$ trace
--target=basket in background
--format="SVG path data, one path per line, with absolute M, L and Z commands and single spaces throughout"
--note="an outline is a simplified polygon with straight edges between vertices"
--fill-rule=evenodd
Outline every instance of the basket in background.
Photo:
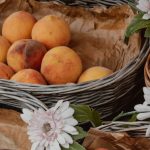
M 126 110 L 136 104 L 139 103 L 138 98 L 143 97 L 142 90 L 144 84 L 143 67 L 150 50 L 149 47 L 149 39 L 144 39 L 143 45 L 139 54 L 135 59 L 128 63 L 125 67 L 108 77 L 104 79 L 81 84 L 56 85 L 51 85 L 47 86 L 37 85 L 23 84 L 10 81 L 6 80 L 0 80 L 0 104 L 4 104 L 18 108 L 23 108 L 26 103 L 28 107 L 28 104 L 32 103 L 37 107 L 39 106 L 37 102 L 43 101 L 42 102 L 49 107 L 58 101 L 58 100 L 63 99 L 71 102 L 72 103 L 81 103 L 89 105 L 97 110 L 102 114 L 102 118 L 113 116 L 123 110 Z M 81 1 L 77 0 L 75 1 L 66 2 L 69 4 L 67 5 L 74 6 L 91 7 L 99 5 L 104 5 L 109 7 L 109 6 L 127 3 L 127 0 L 99 0 L 93 1 L 87 0 Z M 61 1 L 57 1 L 57 3 L 65 3 Z M 14 101 L 21 99 L 21 101 Z

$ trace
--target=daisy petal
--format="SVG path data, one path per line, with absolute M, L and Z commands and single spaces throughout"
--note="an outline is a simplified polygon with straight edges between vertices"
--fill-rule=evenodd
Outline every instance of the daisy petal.
M 146 12 L 149 10 L 145 9 L 146 8 L 138 4 L 136 7 L 141 10 L 141 11 Z
M 22 120 L 26 123 L 29 123 L 30 119 L 30 117 L 28 115 L 22 114 L 20 116 Z
M 72 135 L 78 135 L 80 133 L 77 131 L 75 131 L 70 134 Z
M 150 104 L 150 95 L 144 95 L 144 98 L 147 103 Z
M 74 127 L 69 125 L 65 125 L 65 128 L 64 126 L 63 131 L 68 132 L 66 133 L 72 134 L 72 133 L 77 131 L 78 130 Z
M 30 123 L 28 122 L 32 119 L 33 113 L 33 112 L 27 109 L 23 109 L 22 112 L 23 110 L 23 114 L 20 115 L 23 121 L 27 123 Z
M 150 19 L 150 14 L 144 14 L 142 18 L 146 20 Z
M 49 148 L 51 148 L 48 150 L 55 150 L 55 146 L 51 145 Z
M 50 146 L 48 146 L 47 145 L 46 150 L 52 150 Z
M 78 121 L 72 117 L 73 118 L 69 118 L 65 119 L 65 123 L 72 126 L 76 126 L 78 123 Z
M 148 105 L 147 101 L 144 101 L 143 105 L 146 106 Z
M 65 144 L 61 146 L 67 149 L 69 149 L 69 144 L 68 143 L 65 143 Z
M 51 148 L 51 150 L 61 150 L 59 143 L 58 143 L 56 139 L 50 146 Z
M 63 112 L 69 108 L 70 102 L 68 101 L 64 102 L 63 101 L 62 107 L 61 105 L 60 111 Z
M 50 142 L 46 141 L 45 146 L 46 147 L 48 147 L 49 143 Z
M 39 146 L 35 149 L 38 150 L 45 150 L 44 146 Z
M 45 148 L 46 147 L 45 142 L 46 144 L 46 139 L 44 139 L 40 142 L 40 146 L 43 146 L 43 144 Z
M 23 109 L 22 110 L 23 113 L 28 115 L 31 116 L 33 115 L 33 111 L 32 111 L 28 109 L 25 108 Z
M 64 100 L 60 100 L 60 102 L 59 100 L 53 108 L 52 106 L 52 110 L 55 111 L 62 105 L 63 101 Z
M 36 149 L 39 145 L 41 143 L 37 142 L 35 144 L 34 142 L 31 148 L 31 150 L 36 150 Z
M 146 12 L 150 9 L 149 6 L 150 2 L 147 0 L 139 0 L 139 3 L 137 7 L 138 8 L 144 12 Z
M 150 137 L 150 126 L 149 126 L 146 132 L 146 137 Z
M 137 115 L 137 119 L 140 120 L 145 120 L 149 118 L 150 118 L 150 112 L 146 113 L 141 113 Z
M 62 145 L 66 143 L 64 142 L 66 142 L 64 137 L 62 135 L 58 135 L 57 141 Z
M 62 135 L 65 139 L 66 142 L 70 144 L 73 144 L 73 140 L 71 136 L 68 134 L 64 132 L 63 131 Z
M 69 108 L 66 110 L 61 114 L 62 118 L 65 118 L 63 119 L 71 117 L 74 113 L 74 109 L 73 108 Z
M 143 104 L 139 104 L 135 106 L 134 109 L 138 112 L 150 112 L 150 106 L 142 105 Z
M 144 87 L 143 90 L 144 94 L 146 95 L 150 95 L 150 88 L 148 87 Z

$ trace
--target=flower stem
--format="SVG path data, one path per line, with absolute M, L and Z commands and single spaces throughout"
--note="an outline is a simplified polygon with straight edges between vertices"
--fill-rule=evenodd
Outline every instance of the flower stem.
M 124 113 L 122 112 L 117 116 L 112 120 L 115 121 L 116 121 L 123 117 L 126 117 L 134 114 L 138 112 L 135 111 L 131 111 L 131 112 Z

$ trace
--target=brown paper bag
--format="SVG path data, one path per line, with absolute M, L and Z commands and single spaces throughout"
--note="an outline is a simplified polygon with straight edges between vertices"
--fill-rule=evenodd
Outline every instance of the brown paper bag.
M 30 150 L 31 148 L 31 143 L 28 138 L 27 131 L 27 125 L 22 121 L 20 117 L 20 113 L 16 112 L 16 111 L 4 109 L 0 109 L 0 150 Z
M 129 134 L 123 133 L 118 133 L 106 132 L 100 131 L 96 129 L 90 129 L 90 130 L 87 137 L 84 141 L 83 146 L 88 150 L 95 150 L 97 148 L 105 148 L 109 150 L 150 150 L 150 139 L 144 138 L 133 138 L 128 135 Z

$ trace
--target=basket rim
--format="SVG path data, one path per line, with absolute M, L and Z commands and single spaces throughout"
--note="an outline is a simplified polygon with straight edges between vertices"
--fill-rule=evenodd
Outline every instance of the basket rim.
M 9 84 L 9 86 L 19 86 L 19 88 L 28 89 L 36 92 L 37 91 L 42 90 L 49 89 L 49 93 L 50 95 L 50 90 L 53 90 L 52 93 L 59 93 L 68 92 L 75 93 L 80 91 L 81 92 L 85 90 L 97 90 L 99 85 L 101 88 L 115 83 L 116 81 L 124 79 L 127 76 L 125 75 L 131 74 L 140 67 L 143 62 L 145 59 L 145 57 L 143 57 L 148 55 L 150 51 L 150 46 L 149 48 L 150 42 L 149 38 L 147 38 L 146 37 L 145 42 L 139 55 L 128 64 L 124 67 L 118 71 L 115 72 L 109 76 L 105 78 L 99 80 L 91 81 L 83 83 L 76 83 L 78 84 L 73 83 L 69 83 L 64 85 L 65 84 L 59 85 L 41 85 L 20 83 L 18 82 L 4 79 L 0 79 L 0 84 Z M 148 45 L 148 50 L 147 48 Z

